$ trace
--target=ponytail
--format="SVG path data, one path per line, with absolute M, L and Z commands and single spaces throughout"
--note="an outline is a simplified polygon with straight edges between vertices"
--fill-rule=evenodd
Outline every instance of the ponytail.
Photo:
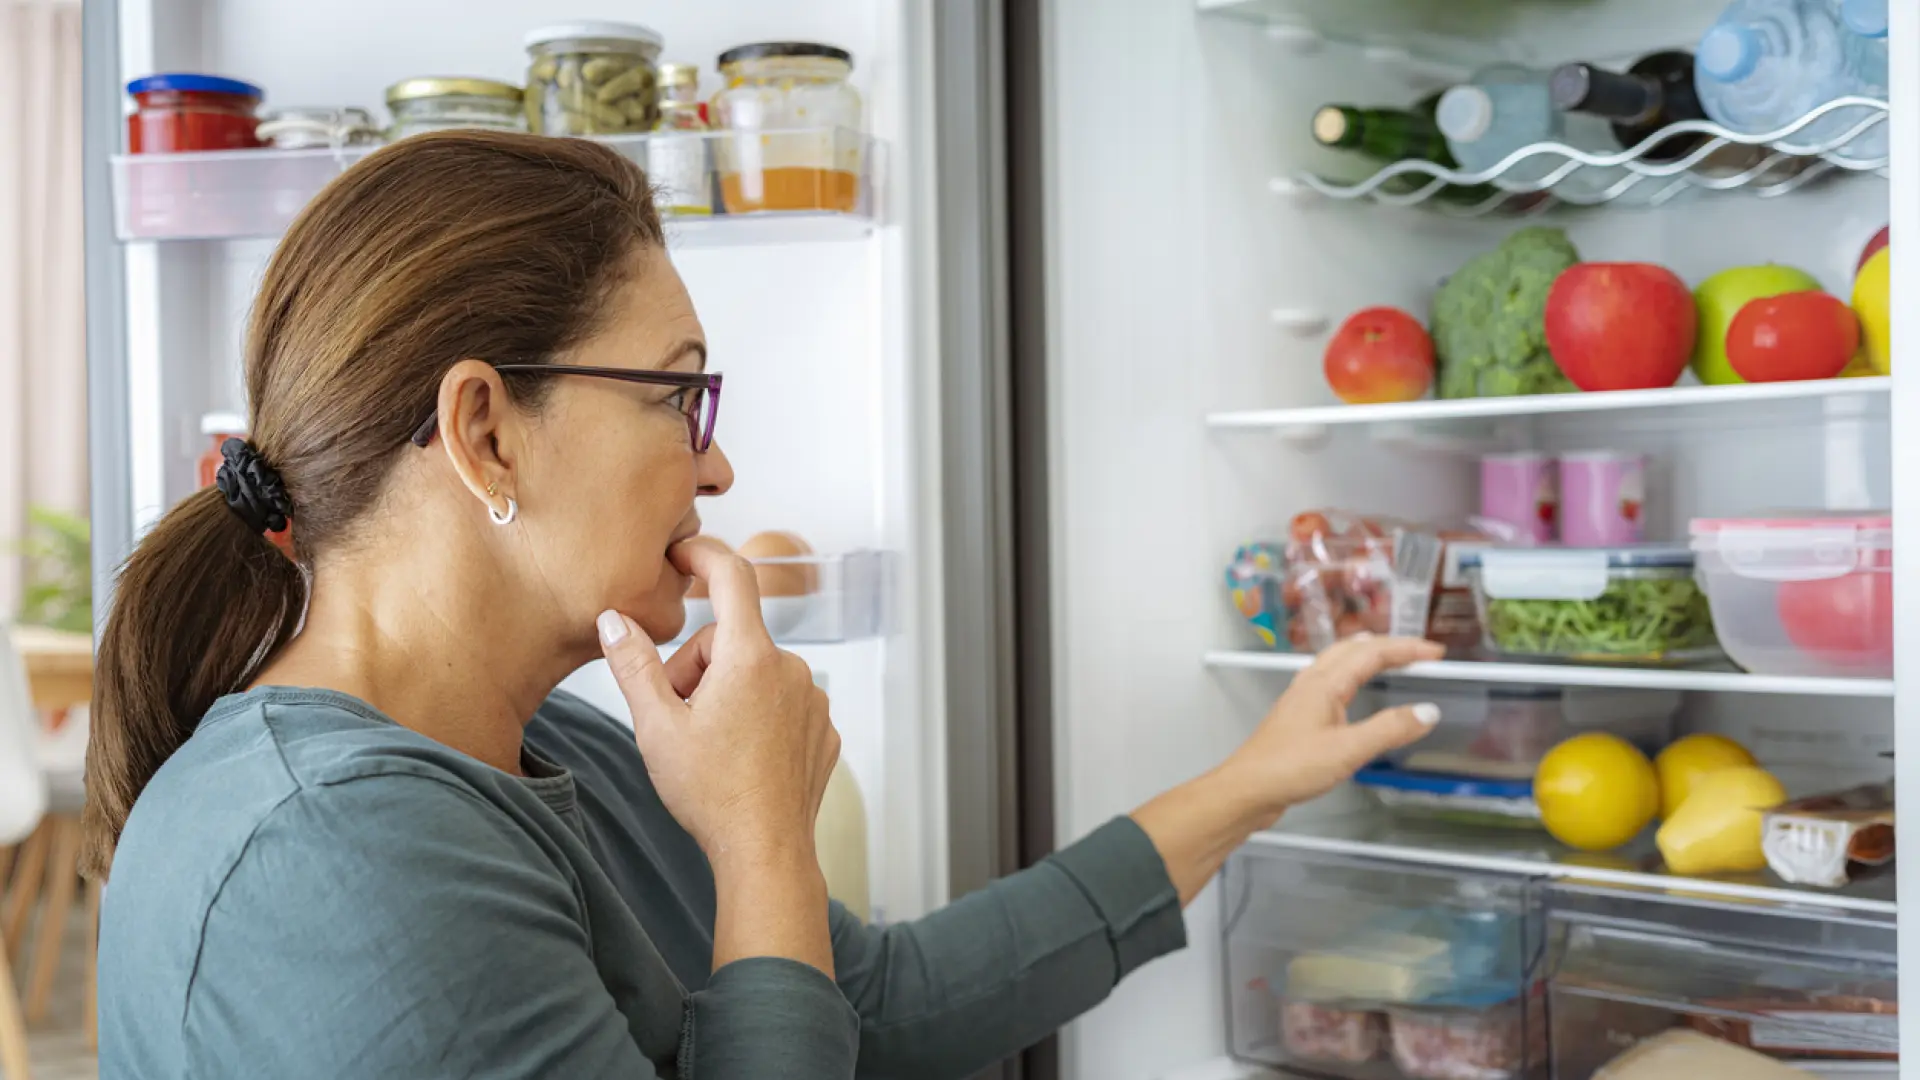
M 306 587 L 299 566 L 234 513 L 217 489 L 196 492 L 170 511 L 139 544 L 119 574 L 110 614 L 99 644 L 90 717 L 82 872 L 104 880 L 120 833 L 136 798 L 167 758 L 184 743 L 217 698 L 243 689 L 252 673 L 295 633 L 304 607 Z

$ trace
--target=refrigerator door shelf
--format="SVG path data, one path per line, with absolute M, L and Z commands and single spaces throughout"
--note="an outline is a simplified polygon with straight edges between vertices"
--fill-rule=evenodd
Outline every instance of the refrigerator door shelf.
M 878 637 L 886 633 L 891 560 L 881 551 L 856 551 L 843 554 L 754 561 L 762 582 L 761 614 L 775 641 L 781 644 L 831 644 Z M 677 641 L 683 641 L 716 618 L 709 598 L 691 597 L 686 600 L 687 624 Z M 776 589 L 789 595 L 771 595 Z
M 705 163 L 717 213 L 666 216 L 669 244 L 684 247 L 859 240 L 871 234 L 876 214 L 876 177 L 882 170 L 883 148 L 869 136 L 842 127 L 798 131 L 674 133 L 608 137 L 603 141 L 645 168 L 668 151 L 683 161 L 691 147 Z M 376 149 L 362 146 L 333 149 L 249 150 L 172 154 L 119 154 L 110 158 L 116 237 L 122 241 L 259 239 L 278 237 L 328 181 Z M 728 198 L 763 208 L 741 213 L 725 213 Z

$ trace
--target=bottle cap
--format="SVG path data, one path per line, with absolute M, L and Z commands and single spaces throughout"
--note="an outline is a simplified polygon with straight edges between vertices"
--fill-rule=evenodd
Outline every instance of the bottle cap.
M 1605 117 L 1618 122 L 1627 123 L 1649 119 L 1658 112 L 1661 102 L 1660 88 L 1651 80 L 1640 76 L 1610 72 L 1582 63 L 1563 65 L 1552 73 L 1549 84 L 1552 103 L 1560 111 L 1580 111 Z
M 1843 0 L 1840 11 L 1842 23 L 1852 32 L 1866 38 L 1884 39 L 1888 36 L 1889 18 L 1887 0 Z
M 1352 127 L 1347 114 L 1347 110 L 1339 106 L 1324 106 L 1315 113 L 1312 122 L 1312 132 L 1315 139 L 1323 145 L 1332 146 L 1340 145 L 1348 136 Z
M 1441 97 L 1436 112 L 1436 122 L 1442 133 L 1449 139 L 1460 142 L 1473 142 L 1485 136 L 1492 127 L 1494 110 L 1492 98 L 1485 90 L 1474 86 L 1457 86 L 1450 89 Z
M 1758 63 L 1761 51 L 1760 44 L 1754 31 L 1746 25 L 1726 23 L 1715 26 L 1703 37 L 1696 51 L 1696 63 L 1698 72 L 1719 82 L 1739 82 L 1752 74 Z

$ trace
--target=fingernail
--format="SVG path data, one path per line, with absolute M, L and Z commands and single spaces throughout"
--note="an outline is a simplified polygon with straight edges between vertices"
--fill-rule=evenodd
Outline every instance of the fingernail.
M 1413 706 L 1412 711 L 1415 718 L 1424 725 L 1431 726 L 1437 723 L 1441 717 L 1441 711 L 1438 705 L 1433 703 L 1421 703 Z
M 601 613 L 597 619 L 597 626 L 603 645 L 611 647 L 622 641 L 629 634 L 625 618 L 617 611 L 609 609 Z

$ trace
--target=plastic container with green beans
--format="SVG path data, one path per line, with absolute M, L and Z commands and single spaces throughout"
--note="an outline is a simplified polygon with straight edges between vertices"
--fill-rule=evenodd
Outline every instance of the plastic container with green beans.
M 1486 649 L 1507 658 L 1652 665 L 1685 665 L 1721 657 L 1705 593 L 1695 580 L 1693 552 L 1682 546 L 1638 545 L 1603 549 L 1492 549 L 1466 554 L 1460 564 L 1474 586 Z
M 664 44 L 660 34 L 643 26 L 621 22 L 583 21 L 549 25 L 528 33 L 524 42 L 530 59 L 523 102 L 528 128 L 534 133 L 575 136 L 647 132 L 653 129 L 659 117 L 657 61 Z

